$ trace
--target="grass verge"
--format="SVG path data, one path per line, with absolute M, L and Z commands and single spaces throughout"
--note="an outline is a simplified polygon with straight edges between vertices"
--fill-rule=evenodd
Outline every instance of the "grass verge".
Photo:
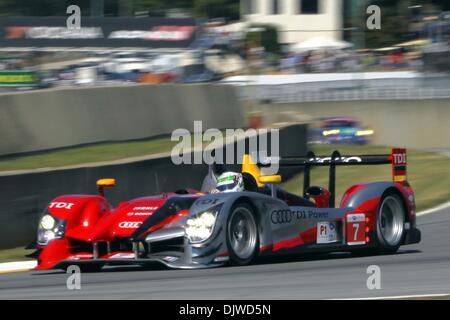
M 0 250 L 0 263 L 7 262 L 16 261 L 20 261 L 33 260 L 33 259 L 25 257 L 25 255 L 29 254 L 33 251 L 31 250 L 26 250 L 26 249 L 22 247 L 17 247 L 19 248 L 6 249 Z
M 137 141 L 127 142 L 101 143 L 87 146 L 70 147 L 72 148 L 50 151 L 41 153 L 0 158 L 0 171 L 6 171 L 30 169 L 45 168 L 54 168 L 77 165 L 89 163 L 118 160 L 128 158 L 170 152 L 174 146 L 178 144 L 178 141 L 171 141 L 170 136 Z M 196 142 L 193 146 L 200 144 Z

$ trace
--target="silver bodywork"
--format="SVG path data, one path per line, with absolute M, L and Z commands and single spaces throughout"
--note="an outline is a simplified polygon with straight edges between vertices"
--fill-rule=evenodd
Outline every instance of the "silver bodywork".
M 226 232 L 227 220 L 235 204 L 241 202 L 249 203 L 254 210 L 258 224 L 260 255 L 264 255 L 313 251 L 333 251 L 349 249 L 345 240 L 345 226 L 342 221 L 344 216 L 366 200 L 381 196 L 384 191 L 395 186 L 393 182 L 378 182 L 369 184 L 359 192 L 353 195 L 345 208 L 321 208 L 301 206 L 288 206 L 283 200 L 264 194 L 256 192 L 238 192 L 207 194 L 197 199 L 192 205 L 188 214 L 185 218 L 147 235 L 144 240 L 151 246 L 172 239 L 179 238 L 183 243 L 183 251 L 174 253 L 168 252 L 152 254 L 151 249 L 148 258 L 158 260 L 168 266 L 178 268 L 195 268 L 219 266 L 225 263 L 229 260 L 226 238 Z M 311 243 L 284 248 L 277 250 L 261 250 L 275 244 L 294 239 L 303 232 L 316 228 L 318 223 L 334 222 L 338 229 L 336 242 L 327 243 Z M 184 232 L 184 224 L 188 218 L 219 206 L 220 208 L 212 234 L 208 239 L 200 243 L 190 243 Z

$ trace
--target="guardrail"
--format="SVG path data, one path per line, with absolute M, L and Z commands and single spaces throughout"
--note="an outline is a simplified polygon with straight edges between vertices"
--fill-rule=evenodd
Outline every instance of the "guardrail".
M 374 100 L 412 100 L 435 99 L 446 99 L 450 98 L 450 88 L 434 88 L 412 87 L 362 88 L 357 89 L 341 90 L 337 89 L 333 90 L 313 90 L 309 91 L 297 90 L 291 86 L 287 87 L 281 86 L 259 86 L 256 88 L 239 88 L 239 97 L 243 100 L 257 100 L 272 103 L 290 103 L 303 102 L 336 101 Z
M 195 120 L 203 120 L 203 130 L 210 128 L 245 128 L 245 119 L 242 106 L 238 100 L 234 88 L 225 85 L 209 84 L 180 85 L 176 84 L 165 84 L 163 85 L 139 85 L 103 87 L 55 89 L 43 90 L 20 93 L 12 93 L 0 94 L 0 155 L 4 155 L 40 151 L 92 143 L 143 139 L 170 133 L 177 128 L 185 128 L 191 130 Z
M 298 79 L 292 76 L 254 76 L 245 78 L 240 82 L 229 82 L 236 86 L 240 100 L 264 101 L 274 103 L 285 103 L 331 101 L 376 100 L 410 100 L 433 99 L 446 99 L 450 97 L 450 76 L 442 74 L 415 74 L 393 73 L 390 77 L 384 74 L 382 79 L 378 73 L 357 73 L 353 74 L 323 74 L 299 75 Z M 299 82 L 291 82 L 297 80 Z

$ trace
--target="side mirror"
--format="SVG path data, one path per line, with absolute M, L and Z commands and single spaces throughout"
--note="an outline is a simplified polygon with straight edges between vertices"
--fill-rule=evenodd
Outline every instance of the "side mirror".
M 114 187 L 116 184 L 116 180 L 113 178 L 103 178 L 105 179 L 101 179 L 97 180 L 96 184 L 98 188 L 98 193 L 100 196 L 104 196 L 104 189 L 107 187 Z
M 272 197 L 276 197 L 276 189 L 275 184 L 277 184 L 281 183 L 282 180 L 280 175 L 269 175 L 265 176 L 260 176 L 258 180 L 260 184 L 268 184 L 270 187 L 271 191 L 271 195 Z
M 313 198 L 315 202 L 317 208 L 325 208 L 330 207 L 330 201 L 331 193 L 326 189 L 321 187 L 315 186 L 310 186 L 310 187 L 306 189 L 306 195 Z
M 324 188 L 316 186 L 311 186 L 306 189 L 306 195 L 313 198 L 318 197 L 324 194 L 326 191 Z

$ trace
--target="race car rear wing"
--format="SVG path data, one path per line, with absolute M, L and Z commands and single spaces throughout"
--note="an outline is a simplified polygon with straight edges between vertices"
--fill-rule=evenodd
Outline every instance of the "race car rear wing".
M 305 157 L 284 157 L 279 159 L 279 167 L 304 167 L 303 197 L 308 198 L 308 196 L 306 192 L 310 185 L 310 175 L 311 167 L 322 166 L 329 166 L 329 190 L 331 194 L 330 201 L 330 207 L 335 207 L 336 177 L 336 166 L 343 166 L 368 165 L 377 165 L 392 164 L 392 180 L 403 185 L 408 185 L 407 178 L 407 164 L 406 149 L 394 148 L 390 154 L 346 156 L 341 155 L 339 151 L 334 151 L 331 156 L 317 156 L 310 150 Z

